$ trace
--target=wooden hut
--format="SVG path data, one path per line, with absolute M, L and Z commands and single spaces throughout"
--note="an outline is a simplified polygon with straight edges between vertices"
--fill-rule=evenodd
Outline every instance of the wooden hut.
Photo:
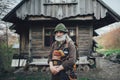
M 13 23 L 14 24 L 11 28 L 11 29 L 15 29 L 16 31 L 20 36 L 20 54 L 28 54 L 28 57 L 47 57 L 49 53 L 51 44 L 54 40 L 54 33 L 53 33 L 55 26 L 59 23 L 63 23 L 69 30 L 69 34 L 72 39 L 78 44 L 79 54 L 80 55 L 90 55 L 90 53 L 92 53 L 93 44 L 93 40 L 94 30 L 101 27 L 114 22 L 116 21 L 114 13 L 101 2 L 101 0 L 22 0 L 16 7 L 3 18 L 4 21 Z

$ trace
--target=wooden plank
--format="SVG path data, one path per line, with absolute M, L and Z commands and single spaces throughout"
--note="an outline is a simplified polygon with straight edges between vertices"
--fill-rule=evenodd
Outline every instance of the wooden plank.
M 38 4 L 39 0 L 35 0 L 35 5 L 34 3 L 35 7 L 35 14 L 36 16 L 39 12 L 39 6 L 38 8 L 39 4 L 39 2 Z
M 35 50 L 37 49 L 33 47 L 36 47 L 34 46 L 41 48 L 43 47 L 43 40 L 42 42 L 43 38 L 43 34 L 42 36 L 43 32 L 42 34 L 42 28 L 39 27 L 39 26 L 35 26 L 37 27 L 32 28 L 32 41 L 31 39 L 32 46 L 32 50 L 36 49 Z
M 88 47 L 90 44 L 89 42 L 82 42 L 78 44 L 84 46 Z
M 79 35 L 78 33 L 79 33 L 78 25 L 77 27 L 76 25 L 76 44 L 78 44 L 79 38 L 78 39 Z
M 42 50 L 41 46 L 38 47 L 34 46 L 36 47 L 32 47 L 32 51 L 42 51 Z
M 41 51 L 32 51 L 32 53 L 44 54 L 47 54 L 51 51 L 45 51 L 39 50 Z
M 48 57 L 49 54 L 43 54 L 37 53 L 33 53 L 32 57 L 42 57 L 40 58 L 44 57 Z
M 85 29 L 87 30 L 81 30 L 80 29 L 79 34 L 89 34 L 90 30 Z
M 88 40 L 79 40 L 78 42 L 80 43 L 85 42 L 91 42 Z
M 91 38 L 85 37 L 81 37 L 81 39 L 80 37 L 78 42 L 90 42 L 89 38 L 90 39 Z
M 87 38 L 85 37 L 89 38 L 90 36 L 90 34 L 83 34 L 79 35 L 79 38 Z
M 32 46 L 33 51 L 34 49 L 35 48 L 40 48 L 41 50 L 42 46 L 43 45 L 34 45 L 36 46 Z
M 79 40 L 89 40 L 91 38 L 89 37 L 80 37 Z
M 36 35 L 32 36 L 32 39 L 36 40 L 37 39 L 42 40 L 42 36 L 34 36 Z
M 31 36 L 31 28 L 30 26 L 29 33 L 29 59 L 31 56 L 31 45 L 32 47 L 31 42 L 32 37 Z
M 38 31 L 40 32 L 32 32 L 31 35 L 34 36 L 42 36 L 42 32 Z
M 81 56 L 88 56 L 89 55 L 89 51 L 80 51 L 79 54 Z
M 30 10 L 31 15 L 34 14 L 35 10 L 34 12 L 35 9 L 34 0 L 30 0 L 31 5 L 30 3 L 30 9 L 31 11 Z
M 79 33 L 78 37 L 79 41 L 78 42 L 79 53 L 85 55 L 87 54 L 88 55 L 90 51 L 90 38 L 91 40 L 90 36 L 91 38 L 90 34 L 91 36 L 90 31 L 90 27 L 91 29 L 90 25 L 86 26 L 87 25 L 79 25 L 80 26 L 79 29 L 78 35 Z
M 85 50 L 83 49 L 89 49 L 89 46 L 87 45 L 81 45 L 78 47 L 80 51 L 81 49 Z
M 32 39 L 32 44 L 31 42 L 32 46 L 40 45 L 44 44 L 42 42 L 42 40 L 35 40 L 33 41 Z
M 35 27 L 32 27 L 32 32 L 36 32 L 41 33 L 42 31 L 42 26 L 41 26 L 37 24 L 33 25 L 30 25 Z
M 94 14 L 95 18 L 105 17 L 104 15 L 106 15 L 106 11 L 105 10 L 107 9 L 103 8 L 105 7 L 101 8 L 102 5 L 98 4 L 99 3 L 95 0 L 77 0 L 77 2 L 71 2 L 73 3 L 68 2 L 71 0 L 65 0 L 69 3 L 46 3 L 45 4 L 46 0 L 28 0 L 30 1 L 26 1 L 16 12 L 17 14 L 17 18 L 18 16 L 21 20 L 21 18 L 23 19 L 27 17 L 27 15 L 38 16 L 44 15 L 45 16 L 56 17 L 54 18 L 61 19 L 68 18 L 74 16 L 80 15 L 81 16 L 85 16 L 89 14 L 92 14 L 90 15 Z M 59 5 L 62 9 L 62 11 L 61 15 L 64 15 L 62 16 L 58 16 L 56 12 L 58 12 L 59 8 Z M 100 16 L 100 14 L 102 10 L 103 17 L 101 14 Z M 57 1 L 63 1 L 61 0 L 54 0 Z M 32 19 L 30 20 L 34 20 L 36 19 Z M 92 18 L 91 20 L 94 18 L 90 17 Z M 27 9 L 26 7 L 27 5 Z M 100 13 L 98 13 L 99 11 Z
M 36 16 L 33 17 L 31 16 L 27 19 L 32 21 L 39 20 L 54 20 L 52 18 L 42 17 L 44 16 L 34 17 Z
M 21 50 L 20 53 L 29 53 L 29 50 L 27 49 L 25 50 Z
M 81 18 L 79 15 L 78 17 L 66 19 L 67 20 L 93 20 L 93 16 L 83 16 L 85 17 L 81 16 Z

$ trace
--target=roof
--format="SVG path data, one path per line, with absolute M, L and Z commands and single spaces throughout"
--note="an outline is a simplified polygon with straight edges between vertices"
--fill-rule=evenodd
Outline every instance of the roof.
M 107 4 L 103 1 L 102 0 L 98 0 L 99 3 L 108 10 L 109 14 L 113 17 L 115 17 L 113 18 L 117 21 L 120 21 L 120 14 L 114 11 L 111 7 L 112 6 L 108 6 L 108 4 Z
M 24 20 L 29 16 L 43 16 L 48 17 L 55 18 L 59 20 L 63 20 L 61 19 L 77 16 L 84 16 L 89 15 L 93 16 L 97 19 L 100 19 L 105 17 L 106 15 L 107 9 L 103 7 L 100 3 L 102 3 L 98 0 L 73 0 L 73 2 L 68 2 L 71 0 L 66 0 L 66 2 L 56 2 L 52 3 L 47 1 L 54 1 L 52 0 L 22 0 L 16 7 L 3 18 L 4 21 L 6 21 L 14 23 L 19 20 Z
M 2 20 L 5 21 L 9 22 L 13 22 L 14 24 L 14 21 L 20 20 L 16 17 L 16 13 L 15 13 L 18 8 L 20 8 L 20 6 L 22 6 L 26 0 L 23 0 L 15 7 L 5 16 L 4 16 Z
M 119 6 L 120 8 L 119 2 L 120 4 L 120 0 L 113 0 L 115 1 L 111 0 L 101 0 L 107 5 L 119 15 L 120 15 L 120 9 Z

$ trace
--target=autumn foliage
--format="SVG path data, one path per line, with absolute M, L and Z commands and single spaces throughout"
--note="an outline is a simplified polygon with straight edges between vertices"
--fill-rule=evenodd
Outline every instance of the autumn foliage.
M 120 49 L 120 28 L 115 28 L 117 29 L 114 29 L 100 36 L 98 41 L 101 46 L 105 49 Z

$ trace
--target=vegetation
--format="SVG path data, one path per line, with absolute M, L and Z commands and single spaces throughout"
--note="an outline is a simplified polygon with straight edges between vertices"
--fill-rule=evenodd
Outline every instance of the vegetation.
M 114 29 L 109 32 L 104 34 L 99 38 L 98 43 L 102 46 L 103 46 L 104 49 L 120 49 L 120 28 L 115 28 L 117 29 Z
M 8 79 L 13 80 L 51 80 L 51 78 L 50 74 L 49 74 L 46 72 L 21 72 L 23 73 L 11 74 L 2 75 L 2 77 L 0 77 L 0 80 L 10 80 Z M 79 77 L 78 78 L 77 80 L 94 80 L 96 79 L 91 79 L 85 78 L 81 77 L 83 78 Z
M 12 76 L 16 79 L 14 80 L 24 80 L 22 79 L 27 80 L 49 80 L 50 79 L 50 75 L 44 72 L 27 72 L 23 73 L 18 73 L 14 75 L 10 75 Z
M 98 52 L 103 54 L 107 56 L 114 54 L 120 54 L 120 49 L 110 49 L 106 50 L 98 50 Z
M 10 71 L 11 67 L 11 63 L 14 50 L 13 50 L 11 46 L 8 46 L 5 42 L 1 42 L 3 43 L 0 43 L 0 71 L 5 72 L 3 71 L 7 72 L 5 71 Z
M 104 53 L 106 55 L 116 54 L 120 54 L 120 34 L 119 36 L 120 32 L 120 28 L 116 28 L 118 29 L 114 29 L 109 32 L 104 34 L 97 39 L 99 46 L 98 44 L 98 48 L 97 51 L 101 53 Z

